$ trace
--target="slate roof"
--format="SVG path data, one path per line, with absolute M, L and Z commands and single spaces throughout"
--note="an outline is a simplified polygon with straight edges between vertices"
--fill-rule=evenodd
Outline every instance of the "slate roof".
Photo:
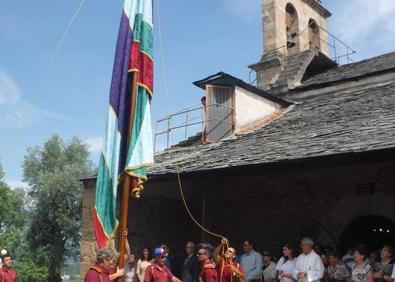
M 249 91 L 257 95 L 279 104 L 285 106 L 291 105 L 290 103 L 280 98 L 258 88 L 253 85 L 247 83 L 242 80 L 223 72 L 219 72 L 215 74 L 198 81 L 196 81 L 192 84 L 202 89 L 206 89 L 206 85 L 228 86 L 231 87 L 236 85 Z
M 175 172 L 175 166 L 179 166 L 181 172 L 187 172 L 208 170 L 307 158 L 325 156 L 336 154 L 368 151 L 391 148 L 395 148 L 395 81 L 389 84 L 380 86 L 376 85 L 363 89 L 346 90 L 335 93 L 313 97 L 299 104 L 293 105 L 288 113 L 269 124 L 249 134 L 225 140 L 215 144 L 201 145 L 195 145 L 187 147 L 176 147 L 156 155 L 154 168 L 150 171 L 150 175 L 161 175 Z M 352 65 L 343 66 L 327 72 L 314 78 L 310 81 L 327 81 L 335 79 L 340 79 L 345 76 L 349 77 L 366 72 L 365 68 L 376 69 L 383 69 L 389 65 L 382 57 L 377 58 L 384 65 L 370 64 L 365 61 Z M 395 52 L 388 56 L 395 56 Z
M 287 57 L 287 63 L 284 71 L 280 73 L 276 83 L 271 87 L 280 87 L 287 85 L 290 90 L 296 87 L 294 86 L 300 85 L 305 77 L 310 77 L 326 71 L 329 69 L 337 67 L 338 65 L 336 62 L 330 59 L 323 53 L 313 48 L 309 48 L 302 52 Z
M 324 86 L 329 83 L 353 79 L 376 73 L 382 72 L 388 70 L 395 69 L 395 52 L 391 52 L 383 55 L 353 63 L 339 66 L 335 68 L 330 69 L 319 74 L 309 78 L 305 80 L 301 86 L 296 89 L 302 90 L 308 87 L 312 87 L 316 86 L 320 87 Z

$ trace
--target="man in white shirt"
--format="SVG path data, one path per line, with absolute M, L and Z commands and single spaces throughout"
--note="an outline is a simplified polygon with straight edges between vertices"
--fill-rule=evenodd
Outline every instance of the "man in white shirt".
M 320 257 L 315 253 L 313 249 L 314 243 L 311 238 L 304 238 L 301 242 L 301 246 L 303 253 L 299 256 L 297 260 L 296 265 L 293 271 L 293 277 L 299 282 L 319 282 L 323 278 L 324 272 L 324 266 Z

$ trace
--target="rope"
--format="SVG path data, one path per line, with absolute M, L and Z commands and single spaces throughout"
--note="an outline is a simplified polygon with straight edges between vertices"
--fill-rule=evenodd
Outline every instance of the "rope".
M 43 76 L 33 96 L 32 103 L 33 105 L 37 103 L 37 100 L 41 93 L 44 86 L 48 79 L 49 75 L 53 68 L 56 59 L 59 53 L 62 48 L 72 26 L 80 12 L 86 0 L 81 0 L 79 5 L 73 14 L 69 22 L 64 31 L 62 36 L 53 53 L 49 61 Z M 21 130 L 18 135 L 14 144 L 10 151 L 9 155 L 5 158 L 5 162 L 12 160 L 12 156 L 15 156 L 14 152 L 16 151 L 25 131 Z M 32 111 L 28 111 L 25 119 L 24 119 L 21 127 L 23 128 L 26 124 L 26 123 L 30 118 Z
M 40 82 L 37 92 L 36 96 L 38 96 L 47 80 L 50 73 L 53 67 L 55 61 L 58 55 L 64 44 L 66 38 L 74 22 L 79 14 L 82 7 L 85 1 L 86 0 L 81 0 L 80 4 L 79 5 L 70 20 L 54 52 L 51 57 L 46 70 L 42 79 Z
M 159 36 L 160 51 L 161 55 L 162 67 L 162 73 L 164 80 L 166 97 L 169 114 L 171 114 L 171 110 L 170 99 L 168 88 L 168 83 L 166 70 L 163 41 L 161 29 L 160 14 L 160 6 L 159 4 L 160 0 L 158 0 L 156 5 L 157 9 L 158 30 Z M 211 231 L 204 226 L 196 220 L 191 211 L 186 201 L 182 185 L 179 166 L 176 163 L 176 169 L 177 181 L 182 201 L 185 208 L 191 220 L 203 231 L 215 237 L 221 238 L 225 238 L 225 236 Z M 172 138 L 171 134 L 169 138 Z M 170 156 L 172 153 L 170 150 Z
M 182 200 L 185 207 L 190 217 L 194 222 L 197 226 L 207 233 L 215 237 L 221 238 L 225 238 L 226 237 L 220 234 L 216 233 L 215 233 L 211 231 L 206 228 L 196 220 L 189 208 L 186 201 L 183 190 L 181 180 L 179 169 L 178 165 L 177 167 L 176 165 L 176 171 L 179 189 Z

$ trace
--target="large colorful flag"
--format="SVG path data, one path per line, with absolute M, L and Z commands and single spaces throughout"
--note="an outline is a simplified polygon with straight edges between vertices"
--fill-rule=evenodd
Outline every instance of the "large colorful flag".
M 125 0 L 123 13 L 120 25 L 115 57 L 110 93 L 110 101 L 103 149 L 100 160 L 96 186 L 96 198 L 94 214 L 94 226 L 97 242 L 101 248 L 106 246 L 110 240 L 114 237 L 117 225 L 116 212 L 116 197 L 119 184 L 126 175 L 132 176 L 132 188 L 137 197 L 142 187 L 142 183 L 146 181 L 146 171 L 153 163 L 153 151 L 150 109 L 150 103 L 153 92 L 153 61 L 152 57 L 153 45 L 152 0 Z M 137 84 L 133 85 L 132 76 L 134 72 L 137 76 Z M 132 96 L 132 87 L 136 87 L 136 96 Z M 130 118 L 132 118 L 132 126 L 129 130 Z

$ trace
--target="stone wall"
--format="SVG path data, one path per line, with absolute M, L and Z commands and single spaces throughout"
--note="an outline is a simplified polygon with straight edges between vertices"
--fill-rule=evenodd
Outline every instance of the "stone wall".
M 368 164 L 359 164 L 351 166 L 298 168 L 291 168 L 281 171 L 264 172 L 252 175 L 244 174 L 230 174 L 226 177 L 216 176 L 210 184 L 217 189 L 212 189 L 208 200 L 210 209 L 206 216 L 210 219 L 208 223 L 210 227 L 227 236 L 232 242 L 239 243 L 244 238 L 251 237 L 255 239 L 260 247 L 278 251 L 285 242 L 297 243 L 304 236 L 311 236 L 324 245 L 336 247 L 342 231 L 352 220 L 365 215 L 376 215 L 385 217 L 395 222 L 395 191 L 394 187 L 395 179 L 395 163 L 391 161 L 382 163 Z M 358 195 L 358 189 L 366 185 L 374 187 L 374 192 L 370 195 Z
M 144 196 L 138 200 L 132 199 L 129 211 L 128 223 L 129 229 L 129 238 L 130 242 L 133 246 L 134 252 L 139 256 L 144 246 L 152 249 L 159 246 L 164 243 L 170 247 L 172 254 L 182 257 L 185 244 L 188 240 L 192 240 L 196 242 L 200 241 L 200 230 L 191 224 L 187 214 L 180 199 L 171 199 L 160 196 L 156 196 L 150 197 Z M 192 209 L 200 220 L 200 208 L 195 208 L 192 204 Z M 155 187 L 150 187 L 146 189 L 162 189 L 159 184 Z
M 83 206 L 82 217 L 83 222 L 82 227 L 82 238 L 80 246 L 80 278 L 82 282 L 87 271 L 93 264 L 96 260 L 96 251 L 98 247 L 93 230 L 92 211 L 94 207 L 95 203 L 95 179 L 89 179 L 84 181 Z

